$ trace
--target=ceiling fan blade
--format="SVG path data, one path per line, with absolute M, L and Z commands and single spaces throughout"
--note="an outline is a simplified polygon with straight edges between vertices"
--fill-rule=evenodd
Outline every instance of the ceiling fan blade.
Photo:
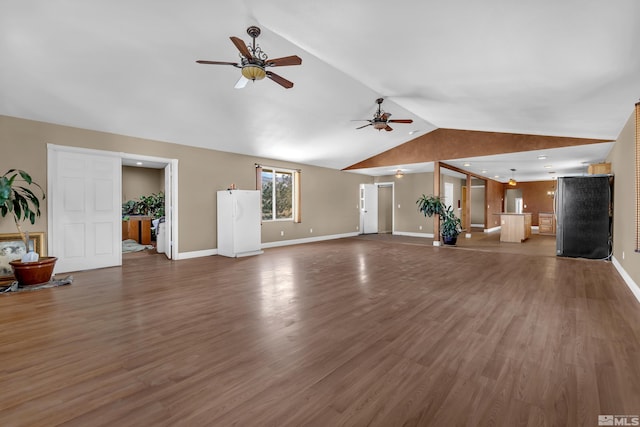
M 268 71 L 266 71 L 266 75 L 272 80 L 287 89 L 291 88 L 295 85 L 292 82 L 272 72 Z
M 253 57 L 244 41 L 241 39 L 237 37 L 231 36 L 230 38 L 233 43 L 243 56 L 248 59 L 252 59 Z
M 386 113 L 383 113 L 381 117 L 382 121 L 387 121 L 388 119 L 392 114 L 390 113 L 384 112 Z
M 243 76 L 241 76 L 239 80 L 237 82 L 234 87 L 236 89 L 241 89 L 245 87 L 249 80 Z
M 221 65 L 229 65 L 238 66 L 238 63 L 230 62 L 216 61 L 200 60 L 195 61 L 200 64 L 204 64 Z
M 288 66 L 299 65 L 302 63 L 302 59 L 294 54 L 293 56 L 290 56 L 272 59 L 267 59 L 265 66 Z
M 410 124 L 408 123 L 413 123 L 413 120 L 411 119 L 395 119 L 393 120 L 388 120 L 388 123 L 405 123 Z
M 391 127 L 387 125 L 384 129 L 384 130 L 389 131 L 393 131 L 393 127 L 392 129 Z
M 373 124 L 371 123 L 367 124 L 356 128 L 356 130 L 359 129 L 361 129 L 365 127 L 370 126 Z

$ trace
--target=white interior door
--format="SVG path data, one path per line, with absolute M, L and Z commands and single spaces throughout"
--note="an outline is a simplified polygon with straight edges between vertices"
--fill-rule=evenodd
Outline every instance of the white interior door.
M 453 209 L 454 191 L 454 187 L 453 183 L 445 182 L 444 185 L 444 204 L 447 206 L 451 206 Z
M 66 272 L 122 265 L 121 245 L 121 182 L 122 176 L 120 154 L 49 145 L 48 150 L 48 216 L 48 244 L 49 254 L 57 257 L 56 272 Z
M 362 233 L 367 234 L 378 233 L 378 190 L 376 184 L 361 184 L 361 201 Z

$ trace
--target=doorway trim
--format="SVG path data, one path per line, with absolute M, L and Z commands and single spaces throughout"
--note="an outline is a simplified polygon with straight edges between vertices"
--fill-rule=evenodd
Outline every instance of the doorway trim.
M 390 181 L 388 182 L 379 182 L 375 183 L 375 184 L 379 192 L 380 187 L 391 187 L 391 212 L 392 224 L 391 235 L 395 234 L 395 208 L 394 210 L 395 204 L 395 182 Z M 378 212 L 378 216 L 380 216 L 380 212 Z
M 363 210 L 364 194 L 364 185 L 374 185 L 376 188 L 376 207 L 378 202 L 378 194 L 380 187 L 391 187 L 392 192 L 391 199 L 391 205 L 392 228 L 391 235 L 396 234 L 395 229 L 395 182 L 391 181 L 387 181 L 383 182 L 377 182 L 369 184 L 361 183 L 359 189 L 360 193 L 359 204 L 360 215 L 359 224 L 359 230 L 358 234 L 364 234 L 364 214 Z M 380 214 L 378 210 L 376 220 L 380 220 L 378 219 Z
M 173 159 L 151 156 L 120 152 L 121 160 L 137 161 L 163 165 L 160 169 L 164 169 L 165 179 L 165 185 L 164 189 L 165 197 L 165 206 L 169 205 L 169 209 L 165 209 L 165 218 L 169 215 L 170 234 L 168 254 L 170 259 L 179 260 L 178 242 L 178 159 Z

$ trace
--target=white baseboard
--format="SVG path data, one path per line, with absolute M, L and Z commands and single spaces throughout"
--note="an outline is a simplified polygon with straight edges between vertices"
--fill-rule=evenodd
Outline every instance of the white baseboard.
M 640 288 L 624 269 L 615 257 L 612 257 L 612 263 L 627 285 L 640 304 Z
M 502 230 L 501 229 L 501 226 L 496 226 L 498 227 L 495 227 L 487 229 L 484 230 L 485 233 L 489 233 Z
M 348 233 L 331 235 L 319 236 L 297 239 L 278 241 L 272 242 L 262 243 L 261 247 L 262 249 L 301 244 L 308 243 L 344 238 L 358 236 L 360 233 L 354 232 L 352 233 Z
M 395 235 L 413 237 L 430 238 L 434 238 L 434 237 L 433 233 L 425 233 L 405 232 L 396 231 L 392 234 Z
M 484 224 L 483 223 L 479 223 L 477 224 L 471 223 L 471 227 L 478 228 L 484 228 Z
M 328 240 L 357 236 L 360 233 L 355 232 L 353 233 L 348 233 L 332 235 L 318 236 L 307 238 L 288 240 L 273 242 L 261 243 L 261 249 L 284 246 Z M 179 253 L 176 259 L 179 260 L 195 258 L 215 255 L 219 254 L 217 249 L 210 249 L 206 250 Z M 247 255 L 256 255 L 262 251 L 253 253 Z
M 209 250 L 204 250 L 178 253 L 176 260 L 181 260 L 195 258 L 208 256 L 217 255 L 218 252 L 217 249 L 207 249 Z

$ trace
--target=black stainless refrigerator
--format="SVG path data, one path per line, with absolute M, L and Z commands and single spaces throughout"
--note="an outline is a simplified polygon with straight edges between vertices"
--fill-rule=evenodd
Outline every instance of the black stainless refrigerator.
M 564 177 L 558 178 L 556 193 L 556 255 L 567 257 L 577 257 L 593 259 L 606 259 L 610 258 L 612 218 L 612 185 L 613 177 L 606 175 L 593 175 L 595 176 L 571 177 Z

